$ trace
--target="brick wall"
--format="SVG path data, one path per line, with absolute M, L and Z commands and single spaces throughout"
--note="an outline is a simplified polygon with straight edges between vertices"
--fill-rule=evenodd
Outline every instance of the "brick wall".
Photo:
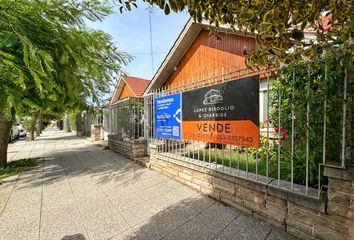
M 221 202 L 225 203 L 255 216 L 259 217 L 276 226 L 282 228 L 296 237 L 302 239 L 331 239 L 329 240 L 352 239 L 352 234 L 353 226 L 351 219 L 354 213 L 351 208 L 354 204 L 353 199 L 354 194 L 353 181 L 330 178 L 328 196 L 324 191 L 319 200 L 294 193 L 288 190 L 283 189 L 233 176 L 205 168 L 198 165 L 177 160 L 165 155 L 157 154 L 156 147 L 152 145 L 150 146 L 151 152 L 149 166 L 151 169 L 159 172 L 183 183 Z
M 137 158 L 144 157 L 145 155 L 145 148 L 146 142 L 147 141 L 138 139 L 132 140 L 129 142 L 117 141 L 119 140 L 114 139 L 114 136 L 110 135 L 108 137 L 108 148 L 123 155 L 131 159 L 135 159 Z

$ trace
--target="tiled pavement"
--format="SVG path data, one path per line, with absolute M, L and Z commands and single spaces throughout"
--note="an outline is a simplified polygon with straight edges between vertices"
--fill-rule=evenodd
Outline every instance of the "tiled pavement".
M 72 134 L 50 129 L 43 133 L 41 137 L 33 142 L 21 140 L 9 145 L 9 159 L 13 160 L 31 157 L 41 157 L 38 167 L 17 177 L 10 177 L 4 184 L 0 185 L 0 239 L 12 240 L 29 239 L 63 239 L 67 240 L 102 239 L 234 239 L 292 239 L 292 237 L 255 218 L 223 205 L 203 196 L 187 187 L 158 173 L 142 167 L 116 153 L 98 146 L 85 139 L 77 137 Z

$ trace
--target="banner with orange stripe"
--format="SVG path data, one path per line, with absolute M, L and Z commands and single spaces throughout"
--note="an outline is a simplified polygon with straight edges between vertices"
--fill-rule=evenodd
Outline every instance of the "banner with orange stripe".
M 188 140 L 196 140 L 205 142 L 227 144 L 250 147 L 259 147 L 259 75 L 245 78 L 185 92 L 182 95 L 182 138 Z

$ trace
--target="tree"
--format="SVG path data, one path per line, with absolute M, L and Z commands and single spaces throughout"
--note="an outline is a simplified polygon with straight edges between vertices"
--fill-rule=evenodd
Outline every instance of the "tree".
M 113 79 L 117 74 L 121 74 L 121 66 L 130 60 L 130 56 L 117 50 L 110 36 L 103 32 L 86 28 L 85 21 L 99 21 L 111 13 L 112 6 L 104 4 L 97 0 L 8 0 L 0 0 L 0 115 L 0 167 L 5 165 L 7 161 L 7 148 L 9 131 L 16 114 L 31 114 L 33 119 L 42 111 L 52 110 L 56 113 L 86 105 L 87 101 L 94 102 L 99 102 L 102 95 L 109 91 L 109 86 L 113 83 Z
M 225 24 L 232 30 L 236 30 L 251 33 L 255 33 L 258 45 L 256 52 L 252 53 L 247 53 L 247 62 L 249 66 L 259 65 L 264 66 L 268 64 L 290 63 L 295 59 L 300 59 L 304 56 L 314 59 L 318 56 L 317 51 L 321 48 L 330 48 L 335 45 L 340 45 L 342 52 L 346 55 L 350 55 L 350 60 L 353 61 L 354 45 L 354 5 L 352 1 L 342 0 L 328 0 L 300 1 L 288 0 L 280 1 L 258 0 L 253 1 L 231 0 L 144 0 L 145 2 L 156 5 L 164 10 L 165 14 L 169 14 L 171 10 L 175 12 L 187 10 L 191 16 L 198 22 L 205 20 L 216 27 Z M 304 39 L 304 32 L 312 27 L 316 32 L 317 42 L 309 42 Z M 119 11 L 130 10 L 132 6 L 136 6 L 136 0 L 117 0 L 122 4 Z M 289 51 L 290 46 L 294 47 L 294 51 Z

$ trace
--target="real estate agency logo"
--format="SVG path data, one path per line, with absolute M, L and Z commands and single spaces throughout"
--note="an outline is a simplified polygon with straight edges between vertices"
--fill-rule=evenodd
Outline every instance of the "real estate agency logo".
M 203 104 L 206 105 L 217 104 L 222 102 L 223 101 L 223 97 L 221 93 L 221 91 L 213 89 L 212 89 L 208 91 L 204 96 Z

